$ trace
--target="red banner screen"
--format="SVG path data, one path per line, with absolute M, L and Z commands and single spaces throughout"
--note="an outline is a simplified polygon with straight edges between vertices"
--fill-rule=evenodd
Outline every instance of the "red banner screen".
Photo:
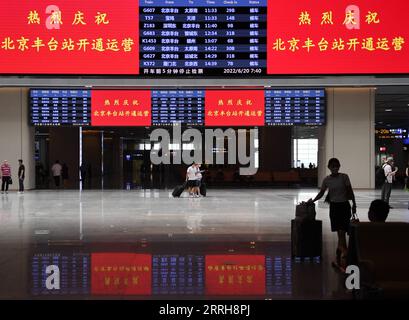
M 91 94 L 91 126 L 151 126 L 151 92 L 148 90 L 135 91 L 131 90 L 93 90 Z
M 35 1 L 2 1 L 0 13 L 1 28 L 0 33 L 1 46 L 0 51 L 0 73 L 57 74 L 139 74 L 139 26 L 138 1 L 131 1 L 127 0 L 119 2 L 103 0 L 78 1 L 80 0 L 52 2 L 45 0 Z
M 264 90 L 207 90 L 205 93 L 205 126 L 264 126 Z
M 409 32 L 407 21 L 407 14 L 409 10 L 409 2 L 404 0 L 377 1 L 369 0 L 358 0 L 352 2 L 348 0 L 331 1 L 323 0 L 268 0 L 267 36 L 267 74 L 351 74 L 384 73 L 409 73 L 409 56 L 408 52 Z

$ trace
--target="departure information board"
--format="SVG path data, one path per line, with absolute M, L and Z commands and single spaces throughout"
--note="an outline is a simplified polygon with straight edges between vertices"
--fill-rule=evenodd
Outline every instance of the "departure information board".
M 195 75 L 204 76 L 208 75 L 216 76 L 236 74 L 257 75 L 266 73 L 267 0 L 140 0 L 140 74 L 145 75 L 181 75 L 186 76 Z
M 183 125 L 202 126 L 260 126 L 305 125 L 324 125 L 326 117 L 326 102 L 324 89 L 270 89 L 244 90 L 244 88 L 227 90 L 217 90 L 201 88 L 184 90 L 168 89 L 133 90 L 85 90 L 35 89 L 30 90 L 30 119 L 32 125 L 68 126 L 165 126 L 179 123 Z
M 40 126 L 47 125 L 55 126 L 64 125 L 74 125 L 81 126 L 90 124 L 91 118 L 90 110 L 91 106 L 91 90 L 64 90 L 34 89 L 30 91 L 30 114 L 31 124 Z
M 175 123 L 179 123 L 187 125 L 204 125 L 204 112 L 205 104 L 204 106 L 205 90 L 153 90 L 151 98 L 152 100 L 152 125 L 171 125 Z
M 393 129 L 383 128 L 379 128 L 375 130 L 376 138 L 379 139 L 405 139 L 408 137 L 408 133 L 406 129 L 399 128 Z
M 90 290 L 90 259 L 88 254 L 67 254 L 39 253 L 32 256 L 31 274 L 32 286 L 31 291 L 33 295 L 74 295 L 89 294 Z
M 154 255 L 152 263 L 152 294 L 179 295 L 204 295 L 204 255 Z
M 325 124 L 325 89 L 293 90 L 279 90 L 265 90 L 265 124 L 273 126 L 278 125 L 321 125 Z

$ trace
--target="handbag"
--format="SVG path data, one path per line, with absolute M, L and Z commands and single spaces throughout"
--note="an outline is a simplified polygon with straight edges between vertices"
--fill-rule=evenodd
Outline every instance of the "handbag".
M 13 182 L 11 177 L 10 176 L 8 183 L 10 185 L 12 185 Z
M 358 217 L 357 213 L 352 213 L 350 223 L 358 223 L 360 222 Z
M 312 202 L 305 202 L 303 201 L 296 206 L 296 219 L 299 220 L 315 220 L 316 214 L 315 208 L 315 204 Z

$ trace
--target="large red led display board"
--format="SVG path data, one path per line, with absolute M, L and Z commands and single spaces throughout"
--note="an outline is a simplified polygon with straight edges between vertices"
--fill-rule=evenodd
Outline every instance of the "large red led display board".
M 329 1 L 325 0 L 268 0 L 267 36 L 267 74 L 356 74 L 379 73 L 409 73 L 409 55 L 408 51 L 409 31 L 407 20 L 407 15 L 409 11 L 409 2 L 405 0 L 375 1 L 371 0 L 358 0 L 354 1 L 346 0 Z
M 265 270 L 265 255 L 206 255 L 205 260 L 205 289 L 207 295 L 261 295 L 265 294 L 265 283 L 266 279 Z
M 152 291 L 152 260 L 150 254 L 116 253 L 92 253 L 91 258 L 91 293 L 98 295 L 150 295 Z
M 93 0 L 83 1 L 79 0 L 61 1 L 38 0 L 34 1 L 4 1 L 0 1 L 0 73 L 25 74 L 139 74 L 139 26 L 138 1 L 125 0 L 118 2 L 107 0 Z
M 173 77 L 204 78 L 210 76 L 226 78 L 244 78 L 265 77 L 278 75 L 345 74 L 409 74 L 409 30 L 406 16 L 409 11 L 409 0 L 357 0 L 352 2 L 348 0 L 237 0 L 233 1 L 215 0 L 209 2 L 205 0 L 126 0 L 118 2 L 106 0 L 62 0 L 54 3 L 47 0 L 15 1 L 0 0 L 0 74 L 123 75 L 141 76 L 150 78 Z
M 92 90 L 91 97 L 91 126 L 151 126 L 151 91 L 147 90 Z
M 205 93 L 205 126 L 264 126 L 264 90 L 207 90 Z

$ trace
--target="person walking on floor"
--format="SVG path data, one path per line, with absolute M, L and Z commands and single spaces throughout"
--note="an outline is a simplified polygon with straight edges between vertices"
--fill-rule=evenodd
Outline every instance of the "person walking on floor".
M 19 192 L 20 194 L 24 193 L 24 188 L 25 170 L 25 166 L 23 164 L 23 160 L 21 159 L 18 160 L 19 164 L 18 172 L 19 186 Z
M 54 180 L 55 185 L 58 189 L 59 188 L 61 179 L 62 167 L 58 160 L 56 160 L 51 169 Z
M 198 185 L 199 181 L 197 178 L 198 169 L 197 165 L 194 161 L 193 163 L 187 170 L 186 177 L 187 185 L 190 197 L 199 197 L 200 190 Z
M 66 163 L 63 163 L 62 168 L 61 174 L 62 180 L 62 185 L 65 189 L 67 186 L 67 181 L 69 178 L 68 171 L 68 167 Z
M 381 200 L 382 200 L 389 204 L 389 201 L 393 184 L 393 180 L 398 170 L 397 166 L 394 171 L 392 168 L 394 163 L 394 159 L 392 157 L 388 157 L 387 160 L 386 164 L 383 166 L 385 178 L 382 188 L 381 196 Z
M 308 200 L 314 202 L 321 199 L 327 189 L 329 190 L 325 201 L 329 202 L 330 208 L 329 216 L 330 214 L 331 232 L 337 232 L 338 237 L 338 241 L 336 253 L 336 264 L 345 267 L 347 255 L 347 250 L 346 233 L 348 232 L 351 216 L 351 208 L 354 215 L 357 207 L 354 194 L 348 174 L 338 172 L 340 168 L 340 161 L 336 158 L 331 158 L 328 162 L 328 168 L 331 172 L 331 174 L 324 178 L 320 191 L 314 199 L 310 199 Z M 352 200 L 352 209 L 349 200 Z
M 11 181 L 11 168 L 7 160 L 4 160 L 2 165 L 0 167 L 0 175 L 2 179 L 2 183 L 1 192 L 3 195 L 4 191 L 7 195 L 8 191 L 9 185 Z

